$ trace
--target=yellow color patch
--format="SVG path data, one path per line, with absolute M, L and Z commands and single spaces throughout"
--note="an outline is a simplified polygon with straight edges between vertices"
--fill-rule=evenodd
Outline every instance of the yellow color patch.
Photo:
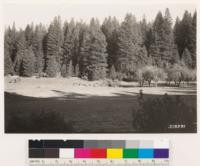
M 123 158 L 123 149 L 122 149 L 116 148 L 118 149 L 107 149 L 107 158 Z

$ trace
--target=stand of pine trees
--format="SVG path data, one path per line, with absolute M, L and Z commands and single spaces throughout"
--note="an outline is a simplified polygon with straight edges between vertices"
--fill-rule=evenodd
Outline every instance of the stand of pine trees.
M 107 77 L 114 79 L 121 77 L 127 79 L 136 77 L 138 70 L 148 65 L 158 67 L 164 69 L 177 64 L 185 65 L 189 69 L 196 69 L 196 12 L 192 14 L 186 10 L 182 19 L 177 18 L 174 27 L 172 24 L 172 19 L 168 8 L 163 15 L 160 11 L 153 22 L 147 22 L 145 18 L 141 21 L 137 21 L 134 15 L 128 13 L 125 18 L 121 23 L 114 17 L 110 17 L 106 18 L 101 25 L 97 19 L 92 18 L 89 25 L 83 22 L 75 22 L 73 19 L 69 22 L 65 21 L 63 26 L 60 17 L 55 17 L 47 29 L 43 24 L 36 25 L 30 24 L 24 29 L 17 30 L 14 23 L 12 27 L 6 27 L 4 35 L 4 75 L 8 74 L 29 77 L 35 75 L 42 75 L 42 73 L 49 77 L 69 77 L 74 76 L 87 78 L 89 80 L 94 80 L 103 79 Z

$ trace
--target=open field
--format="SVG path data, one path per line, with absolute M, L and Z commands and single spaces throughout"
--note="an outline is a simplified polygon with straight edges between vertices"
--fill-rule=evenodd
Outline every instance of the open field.
M 153 98 L 157 98 L 166 93 L 174 99 L 178 94 L 184 102 L 192 109 L 196 110 L 196 87 L 192 86 L 183 88 L 173 87 L 135 87 L 138 83 L 129 83 L 121 82 L 119 87 L 107 87 L 104 82 L 98 81 L 90 82 L 74 78 L 67 79 L 61 78 L 43 78 L 39 79 L 33 78 L 21 78 L 21 81 L 16 83 L 7 83 L 9 82 L 8 78 L 5 78 L 5 131 L 15 133 L 83 133 L 102 133 L 111 132 L 116 133 L 137 132 L 133 124 L 134 117 L 132 112 L 138 108 L 138 94 L 140 89 L 142 89 L 144 94 L 144 99 Z M 169 130 L 169 132 L 196 132 L 194 127 L 194 131 L 174 130 Z M 163 131 L 154 131 L 158 133 Z M 196 113 L 192 116 L 196 117 Z

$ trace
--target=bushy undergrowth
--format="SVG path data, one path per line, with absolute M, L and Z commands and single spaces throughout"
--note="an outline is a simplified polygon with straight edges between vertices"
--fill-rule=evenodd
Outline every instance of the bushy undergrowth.
M 60 114 L 56 112 L 46 112 L 43 111 L 39 112 L 29 113 L 28 115 L 24 114 L 23 115 L 18 113 L 10 115 L 7 122 L 5 123 L 7 124 L 6 128 L 6 132 L 17 133 L 54 133 L 69 132 L 73 132 L 73 127 L 71 123 L 70 122 L 66 122 L 63 116 Z
M 133 125 L 137 132 L 171 132 L 175 131 L 180 132 L 181 130 L 185 132 L 190 132 L 196 130 L 196 128 L 195 109 L 194 109 L 187 105 L 185 101 L 183 100 L 181 96 L 177 96 L 173 97 L 166 94 L 164 96 L 153 98 L 144 99 L 143 94 L 140 94 L 139 98 L 138 96 L 139 107 L 137 110 L 133 109 Z

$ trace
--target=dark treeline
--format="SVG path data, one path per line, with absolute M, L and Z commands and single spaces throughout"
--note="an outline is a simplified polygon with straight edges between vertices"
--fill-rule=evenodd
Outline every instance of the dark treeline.
M 153 22 L 147 22 L 145 18 L 141 22 L 136 21 L 135 15 L 127 14 L 121 23 L 114 17 L 105 18 L 101 26 L 98 19 L 92 18 L 89 24 L 82 22 L 75 22 L 73 19 L 69 22 L 65 21 L 63 27 L 60 17 L 55 17 L 47 29 L 43 24 L 35 25 L 31 24 L 27 25 L 25 29 L 16 30 L 15 25 L 6 28 L 4 38 L 4 55 L 5 75 L 9 74 L 29 77 L 35 75 L 50 77 L 63 76 L 61 77 L 76 76 L 90 80 L 102 79 L 106 77 L 122 79 L 136 79 L 138 70 L 148 66 L 154 67 L 165 70 L 168 70 L 178 65 L 183 66 L 190 70 L 196 69 L 196 13 L 185 12 L 182 19 L 177 18 L 174 27 L 172 24 L 172 19 L 168 8 L 164 14 L 159 12 Z

